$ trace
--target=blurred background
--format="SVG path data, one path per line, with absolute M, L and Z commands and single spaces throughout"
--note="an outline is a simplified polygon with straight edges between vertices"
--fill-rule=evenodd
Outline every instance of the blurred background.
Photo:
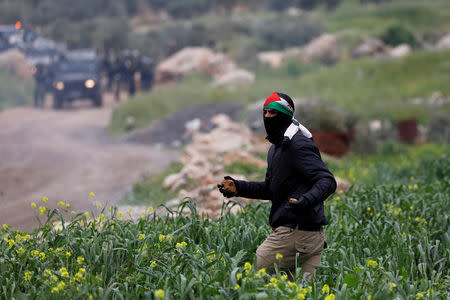
M 193 132 L 209 132 L 218 125 L 210 119 L 216 114 L 225 114 L 234 122 L 245 126 L 256 136 L 264 136 L 261 116 L 262 101 L 274 91 L 284 92 L 295 99 L 297 119 L 313 132 L 314 140 L 333 166 L 335 159 L 373 155 L 388 156 L 410 152 L 423 146 L 434 156 L 449 151 L 450 131 L 450 2 L 446 0 L 330 0 L 250 1 L 228 0 L 118 0 L 114 1 L 94 0 L 0 0 L 0 112 L 0 201 L 24 204 L 46 195 L 75 201 L 90 191 L 102 191 L 103 195 L 78 207 L 84 209 L 95 202 L 158 203 L 175 195 L 182 187 L 163 188 L 161 172 L 180 171 L 182 167 L 173 163 L 185 146 L 195 140 Z M 349 168 L 340 175 L 352 184 L 359 175 L 350 175 Z M 227 171 L 248 171 L 248 161 Z M 21 216 L 10 223 L 22 224 L 27 216 Z

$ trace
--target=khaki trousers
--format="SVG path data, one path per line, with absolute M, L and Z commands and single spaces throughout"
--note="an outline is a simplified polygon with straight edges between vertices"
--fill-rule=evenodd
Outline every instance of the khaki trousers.
M 300 265 L 302 269 L 302 274 L 306 279 L 310 279 L 310 275 L 315 276 L 316 269 L 320 264 L 321 255 L 325 242 L 325 235 L 323 231 L 306 231 L 294 229 L 287 227 L 281 226 L 274 229 L 264 242 L 258 248 L 256 252 L 257 256 L 257 269 L 266 268 L 267 273 L 271 274 L 275 273 L 274 264 L 278 266 L 279 270 L 284 272 L 288 275 L 290 280 L 294 280 L 296 275 L 296 254 L 299 253 L 300 261 Z M 277 254 L 281 254 L 282 257 L 279 255 L 277 260 Z

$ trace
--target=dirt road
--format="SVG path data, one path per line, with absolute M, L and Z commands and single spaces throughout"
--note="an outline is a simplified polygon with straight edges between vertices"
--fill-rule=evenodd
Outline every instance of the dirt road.
M 17 229 L 29 230 L 38 224 L 35 218 L 36 210 L 30 207 L 30 203 L 34 202 L 39 206 L 43 205 L 42 196 L 49 197 L 46 207 L 56 207 L 59 201 L 70 203 L 71 209 L 78 212 L 95 209 L 97 204 L 108 205 L 116 204 L 131 189 L 133 184 L 143 175 L 150 175 L 163 170 L 176 158 L 176 153 L 167 150 L 149 146 L 114 142 L 107 137 L 106 128 L 115 103 L 110 95 L 106 95 L 104 108 L 94 108 L 88 103 L 75 103 L 73 107 L 60 111 L 53 110 L 48 102 L 44 109 L 18 108 L 0 112 L 0 224 L 8 224 Z M 94 198 L 89 196 L 90 191 L 96 193 Z

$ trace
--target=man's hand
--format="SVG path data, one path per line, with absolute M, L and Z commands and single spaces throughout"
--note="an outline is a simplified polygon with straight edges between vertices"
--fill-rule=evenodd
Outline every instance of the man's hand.
M 306 203 L 305 199 L 302 196 L 300 199 L 292 198 L 289 199 L 286 205 L 286 208 L 289 208 L 300 209 L 305 207 Z
M 218 187 L 220 192 L 226 197 L 229 198 L 236 196 L 237 196 L 238 192 L 235 179 L 229 176 L 225 176 L 223 181 L 219 184 L 216 186 Z

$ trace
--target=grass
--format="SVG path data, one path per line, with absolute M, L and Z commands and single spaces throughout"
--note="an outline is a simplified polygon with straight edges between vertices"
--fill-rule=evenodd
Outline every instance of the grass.
M 321 97 L 332 101 L 364 118 L 376 118 L 396 120 L 414 117 L 425 120 L 432 111 L 432 107 L 410 105 L 407 101 L 416 97 L 429 98 L 433 92 L 439 91 L 447 96 L 450 92 L 450 87 L 447 83 L 450 79 L 450 66 L 448 62 L 450 58 L 450 51 L 431 53 L 418 53 L 397 61 L 378 61 L 369 59 L 345 62 L 341 62 L 331 69 L 324 69 L 317 72 L 308 74 L 303 77 L 298 78 L 296 88 L 302 96 L 311 97 Z M 448 106 L 445 110 L 449 112 Z
M 437 157 L 433 151 L 441 152 L 438 148 L 432 151 L 424 151 L 393 170 L 375 164 L 374 171 L 389 175 L 374 178 L 371 184 L 354 187 L 348 193 L 334 195 L 326 203 L 326 214 L 330 222 L 326 229 L 328 248 L 324 251 L 321 265 L 313 282 L 307 283 L 298 278 L 295 283 L 288 282 L 282 274 L 266 275 L 263 270 L 255 270 L 255 250 L 270 231 L 267 221 L 270 204 L 252 204 L 234 216 L 227 209 L 237 203 L 230 202 L 223 206 L 222 217 L 214 219 L 198 215 L 194 203 L 186 202 L 177 210 L 158 216 L 150 208 L 141 219 L 135 222 L 124 220 L 122 211 L 103 209 L 89 213 L 77 213 L 60 228 L 54 226 L 53 222 L 61 220 L 60 210 L 48 210 L 38 215 L 43 224 L 29 234 L 17 231 L 4 225 L 0 230 L 0 287 L 4 299 L 23 298 L 56 299 L 101 299 L 304 299 L 377 299 L 446 299 L 449 293 L 448 280 L 450 236 L 449 232 L 448 199 L 450 191 L 450 159 L 447 153 Z M 183 207 L 189 208 L 193 213 L 187 216 L 181 213 Z M 398 180 L 391 181 L 391 174 Z
M 266 97 L 274 91 L 284 91 L 294 97 L 324 98 L 339 105 L 344 109 L 354 113 L 363 120 L 375 118 L 397 120 L 415 117 L 425 124 L 435 108 L 428 105 L 410 105 L 407 101 L 417 97 L 429 98 L 436 90 L 445 95 L 450 95 L 450 51 L 444 52 L 422 52 L 416 53 L 402 60 L 380 60 L 364 59 L 349 61 L 343 61 L 329 68 L 312 64 L 304 65 L 297 61 L 290 60 L 280 69 L 273 70 L 266 67 L 259 67 L 256 71 L 256 82 L 249 87 L 232 89 L 217 88 L 210 85 L 210 80 L 198 75 L 187 78 L 177 85 L 156 88 L 152 93 L 142 94 L 126 102 L 114 111 L 109 128 L 111 135 L 115 136 L 125 133 L 128 128 L 125 122 L 130 115 L 135 118 L 135 127 L 143 127 L 172 113 L 187 107 L 202 103 L 235 102 L 249 104 Z M 450 113 L 448 104 L 442 111 Z
M 169 200 L 174 198 L 178 195 L 176 191 L 172 192 L 162 186 L 164 180 L 168 175 L 172 174 L 177 173 L 181 170 L 183 165 L 180 163 L 174 162 L 163 172 L 154 176 L 141 178 L 143 179 L 133 185 L 132 192 L 126 196 L 122 201 L 123 203 L 132 205 L 149 204 L 158 206 L 165 203 Z
M 360 5 L 358 0 L 347 0 L 333 12 L 320 12 L 316 13 L 316 17 L 321 21 L 330 32 L 337 32 L 350 29 L 350 28 L 357 29 L 367 34 L 378 35 L 388 27 L 395 24 L 400 24 L 409 28 L 419 35 L 433 31 L 448 31 L 450 28 L 450 2 L 443 0 L 433 0 L 429 1 L 413 0 L 404 0 L 388 1 L 379 5 Z
M 14 76 L 12 76 L 10 70 L 6 69 L 0 69 L 0 111 L 10 108 L 20 106 L 29 105 L 33 103 L 33 92 L 34 84 L 32 79 L 19 79 Z

